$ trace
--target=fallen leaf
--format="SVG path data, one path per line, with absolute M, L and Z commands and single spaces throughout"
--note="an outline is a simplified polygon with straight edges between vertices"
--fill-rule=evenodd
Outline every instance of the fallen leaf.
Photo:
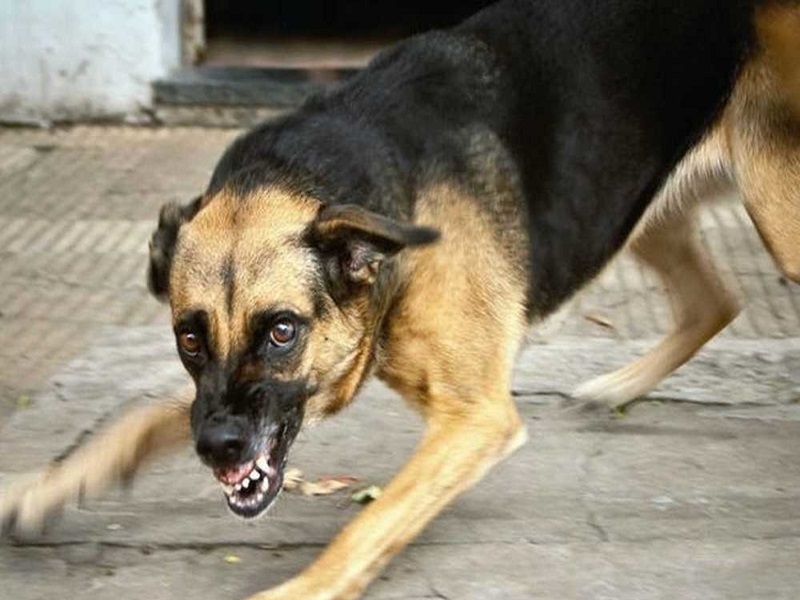
M 310 496 L 325 495 L 329 495 L 351 486 L 358 481 L 358 478 L 351 476 L 337 476 L 335 477 L 329 477 L 321 478 L 315 482 L 302 482 L 300 485 L 300 490 L 302 494 Z
M 352 501 L 359 504 L 367 504 L 378 498 L 383 493 L 380 487 L 372 485 L 355 492 L 351 497 Z
M 284 482 L 283 486 L 286 491 L 297 492 L 307 496 L 314 496 L 329 495 L 351 486 L 360 480 L 357 477 L 345 475 L 324 477 L 313 482 L 304 480 L 302 471 L 295 468 L 289 468 L 284 475 Z
M 299 488 L 303 481 L 303 472 L 296 468 L 288 468 L 284 474 L 283 489 L 287 491 L 293 491 Z
M 609 329 L 615 329 L 613 322 L 609 319 L 601 315 L 593 313 L 582 315 L 585 319 L 602 327 Z
M 337 481 L 351 485 L 358 482 L 360 478 L 355 476 L 349 475 L 338 475 L 336 476 L 332 476 L 324 477 L 320 478 L 320 481 L 324 481 L 333 480 Z
M 230 564 L 236 564 L 240 563 L 242 559 L 238 556 L 231 554 L 225 556 L 223 560 L 227 563 Z
M 303 482 L 300 486 L 300 491 L 303 495 L 312 496 L 329 495 L 347 487 L 347 484 L 343 484 L 335 481 L 330 481 L 328 482 Z

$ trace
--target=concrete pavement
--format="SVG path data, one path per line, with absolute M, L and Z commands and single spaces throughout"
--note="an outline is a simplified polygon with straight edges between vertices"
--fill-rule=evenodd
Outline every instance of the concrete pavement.
M 800 403 L 800 292 L 777 275 L 740 208 L 730 201 L 703 214 L 703 237 L 749 305 L 733 326 L 652 395 L 659 401 L 637 405 L 623 418 L 576 408 L 567 395 L 577 382 L 621 364 L 654 342 L 668 327 L 666 306 L 651 278 L 624 256 L 569 307 L 536 332 L 516 372 L 515 391 L 532 440 L 444 513 L 378 580 L 367 598 L 527 599 L 792 598 L 800 597 Z M 144 283 L 147 238 L 162 202 L 189 199 L 202 188 L 217 157 L 236 132 L 231 130 L 81 127 L 53 132 L 19 129 L 0 131 L 0 486 L 14 475 L 45 464 L 127 409 L 180 389 L 188 382 L 175 355 L 165 308 L 147 296 Z M 246 524 L 229 515 L 215 483 L 189 450 L 148 470 L 129 493 L 114 492 L 81 508 L 73 507 L 40 539 L 0 545 L 0 600 L 69 597 L 95 599 L 238 598 L 275 584 L 298 572 L 358 509 L 344 492 L 319 498 L 285 493 L 270 518 Z M 418 440 L 419 420 L 391 392 L 374 383 L 346 413 L 301 435 L 290 460 L 311 479 L 326 475 L 355 475 L 365 484 L 384 485 Z

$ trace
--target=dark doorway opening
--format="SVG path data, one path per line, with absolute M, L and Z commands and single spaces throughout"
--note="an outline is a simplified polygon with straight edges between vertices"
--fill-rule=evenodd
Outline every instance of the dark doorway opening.
M 284 68 L 352 68 L 362 66 L 379 49 L 401 38 L 430 29 L 451 26 L 490 3 L 486 0 L 408 0 L 392 2 L 377 0 L 205 0 L 206 48 L 204 64 L 218 66 L 238 66 Z

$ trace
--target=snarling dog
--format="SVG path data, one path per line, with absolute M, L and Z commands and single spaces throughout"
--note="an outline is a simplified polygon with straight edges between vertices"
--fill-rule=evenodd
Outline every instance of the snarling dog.
M 333 415 L 348 404 L 368 376 L 377 374 L 423 414 L 427 428 L 416 452 L 375 502 L 364 509 L 305 572 L 259 599 L 337 599 L 358 597 L 372 579 L 441 509 L 525 440 L 525 430 L 509 394 L 512 368 L 530 323 L 552 311 L 596 275 L 629 238 L 659 191 L 673 210 L 697 179 L 724 167 L 735 175 L 750 212 L 778 263 L 795 281 L 800 273 L 797 141 L 800 55 L 797 2 L 730 0 L 508 0 L 491 7 L 453 29 L 420 35 L 387 51 L 341 88 L 314 98 L 290 116 L 264 124 L 235 141 L 220 159 L 205 194 L 185 206 L 165 206 L 151 244 L 150 289 L 170 303 L 179 356 L 197 385 L 193 399 L 136 411 L 33 482 L 7 493 L 1 511 L 9 527 L 29 531 L 65 502 L 131 476 L 148 458 L 193 439 L 197 452 L 221 483 L 230 509 L 247 518 L 265 512 L 279 493 L 288 452 L 301 424 Z M 698 289 L 714 285 L 679 219 L 647 216 L 632 243 L 645 258 L 658 253 L 666 277 L 694 274 L 680 302 L 699 303 Z M 673 353 L 656 351 L 656 372 L 644 378 L 649 384 L 676 366 Z M 705 323 L 698 329 L 676 334 L 681 348 L 697 345 L 713 330 Z M 717 328 L 720 301 L 685 312 L 709 311 Z

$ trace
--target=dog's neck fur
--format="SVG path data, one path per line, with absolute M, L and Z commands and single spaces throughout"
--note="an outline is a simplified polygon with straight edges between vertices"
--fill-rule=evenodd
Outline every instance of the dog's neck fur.
M 284 119 L 270 122 L 240 138 L 230 146 L 216 167 L 206 194 L 211 197 L 225 187 L 239 197 L 246 197 L 260 188 L 278 185 L 328 204 L 355 204 L 388 217 L 407 220 L 411 217 L 412 197 L 411 165 L 387 139 L 386 132 L 375 125 L 361 122 L 347 114 L 325 112 L 312 105 Z

